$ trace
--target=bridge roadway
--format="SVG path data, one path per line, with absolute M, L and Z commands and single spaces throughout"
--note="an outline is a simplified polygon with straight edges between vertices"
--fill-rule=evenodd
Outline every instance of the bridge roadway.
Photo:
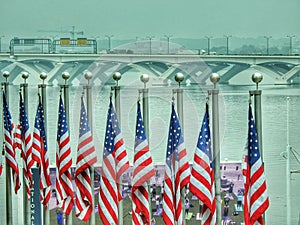
M 15 83 L 19 80 L 19 74 L 23 71 L 27 71 L 35 80 L 39 79 L 39 74 L 45 71 L 48 75 L 47 83 L 63 83 L 61 76 L 62 72 L 67 71 L 71 74 L 70 80 L 73 84 L 78 83 L 83 76 L 85 71 L 88 70 L 94 74 L 93 81 L 103 84 L 107 82 L 111 82 L 111 74 L 119 70 L 122 74 L 134 69 L 142 73 L 146 73 L 152 76 L 156 76 L 161 82 L 167 83 L 169 79 L 173 80 L 174 73 L 181 72 L 186 75 L 186 82 L 205 83 L 212 72 L 219 72 L 221 76 L 221 83 L 227 83 L 235 76 L 241 72 L 251 68 L 266 75 L 271 77 L 275 84 L 287 84 L 295 82 L 300 83 L 299 74 L 300 76 L 300 56 L 268 55 L 176 55 L 148 55 L 126 54 L 17 54 L 13 55 L 5 54 L 0 54 L 0 70 L 2 74 L 5 71 L 10 72 L 9 81 Z

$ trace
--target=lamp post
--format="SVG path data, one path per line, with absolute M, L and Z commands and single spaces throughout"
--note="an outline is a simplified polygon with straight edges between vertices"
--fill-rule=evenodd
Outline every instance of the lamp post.
M 174 35 L 164 35 L 167 39 L 167 54 L 171 53 L 170 52 L 170 38 Z
M 106 38 L 108 38 L 108 53 L 110 53 L 111 49 L 111 38 L 114 36 L 112 35 L 105 35 Z
M 151 56 L 152 54 L 152 39 L 155 37 L 153 36 L 148 36 L 145 38 L 149 39 L 149 52 Z
M 2 47 L 1 49 L 2 45 L 2 38 L 6 36 L 3 35 L 1 36 L 0 37 L 0 54 L 2 51 Z
M 273 37 L 271 36 L 265 36 L 264 37 L 266 40 L 267 47 L 266 45 L 267 52 L 267 55 L 269 55 L 269 39 Z
M 97 47 L 96 45 L 97 53 L 99 49 L 99 42 L 98 44 L 100 36 L 94 36 L 91 38 L 94 38 L 96 42 Z
M 209 56 L 210 54 L 210 42 L 211 38 L 214 38 L 211 36 L 205 36 L 206 39 L 207 37 L 207 52 Z
M 224 36 L 226 39 L 226 52 L 227 56 L 229 53 L 229 38 L 233 37 L 231 36 L 233 35 L 224 35 Z
M 292 47 L 293 43 L 293 37 L 294 39 L 295 35 L 287 35 L 287 37 L 288 37 L 290 41 L 289 42 L 289 55 L 292 55 L 292 51 L 293 45 Z

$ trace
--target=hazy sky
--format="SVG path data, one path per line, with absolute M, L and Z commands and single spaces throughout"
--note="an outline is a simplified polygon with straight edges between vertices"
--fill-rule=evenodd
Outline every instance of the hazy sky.
M 75 26 L 77 31 L 84 31 L 87 37 L 98 36 L 102 37 L 113 34 L 115 38 L 133 38 L 137 36 L 141 38 L 150 35 L 157 37 L 162 37 L 166 34 L 171 34 L 175 37 L 200 38 L 207 35 L 218 37 L 228 33 L 234 36 L 253 37 L 267 35 L 275 37 L 286 37 L 286 35 L 295 35 L 300 39 L 300 0 L 183 0 L 2 0 L 0 4 L 0 36 L 4 35 L 7 39 L 11 37 L 28 37 L 57 35 L 60 30 L 71 30 L 71 26 Z M 58 31 L 46 33 L 37 32 L 42 29 Z

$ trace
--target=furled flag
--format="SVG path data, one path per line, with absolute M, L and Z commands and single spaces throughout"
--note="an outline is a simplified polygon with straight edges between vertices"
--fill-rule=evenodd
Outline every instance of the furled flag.
M 14 139 L 13 143 L 13 147 L 16 151 L 16 149 L 20 149 L 22 152 L 23 147 L 21 134 L 21 126 L 19 123 L 14 129 L 14 132 L 13 137 L 14 137 L 13 141 Z M 14 127 L 14 125 L 12 126 Z
M 57 167 L 56 176 L 56 189 L 57 205 L 63 210 L 66 215 L 69 215 L 74 205 L 74 195 L 72 182 L 72 178 L 70 170 L 72 163 L 70 143 L 70 139 L 68 131 L 68 127 L 66 115 L 61 95 L 60 94 L 59 106 L 58 119 L 57 138 L 57 142 L 58 146 L 56 156 L 56 169 Z
M 148 143 L 145 132 L 144 125 L 142 119 L 140 107 L 140 102 L 138 102 L 137 105 L 136 133 L 135 140 L 134 170 L 133 172 L 132 191 L 132 202 L 133 206 L 132 215 L 132 219 L 133 225 L 150 225 L 150 210 L 149 199 L 148 186 L 147 181 L 156 174 L 153 166 L 151 152 L 150 154 Z
M 88 122 L 86 111 L 83 99 L 81 96 L 81 109 L 79 131 L 79 137 L 77 153 L 77 158 L 75 176 L 75 181 L 77 189 L 76 190 L 76 216 L 81 220 L 87 222 L 93 212 L 92 198 L 93 194 L 92 186 L 91 181 L 90 168 L 96 163 L 97 159 L 95 149 L 91 132 Z
M 7 165 L 11 168 L 13 181 L 14 185 L 14 190 L 16 194 L 20 188 L 21 185 L 19 177 L 19 170 L 18 165 L 16 159 L 16 155 L 15 151 L 13 147 L 13 136 L 12 132 L 13 128 L 12 123 L 12 119 L 6 99 L 6 97 L 4 91 L 3 92 L 3 113 L 4 133 L 4 140 L 6 161 Z
M 184 220 L 183 215 L 183 209 L 182 204 L 181 192 L 189 182 L 190 176 L 190 170 L 187 158 L 186 147 L 185 149 L 183 135 L 178 118 L 175 111 L 174 104 L 173 102 L 172 107 L 168 139 L 166 156 L 165 175 L 164 185 L 163 206 L 163 210 L 162 217 L 165 223 L 169 225 L 182 225 Z
M 4 161 L 3 157 L 4 158 L 2 154 L 0 156 L 0 177 L 2 174 Z
M 41 101 L 41 96 L 39 96 L 39 101 L 36 115 L 35 120 L 33 136 L 32 151 L 32 156 L 34 160 L 38 163 L 40 176 L 40 195 L 41 203 L 47 208 L 48 208 L 48 204 L 51 196 L 51 183 L 50 178 L 49 161 L 47 151 L 47 143 L 45 125 L 44 112 L 43 107 Z
M 15 147 L 20 149 L 21 151 L 21 155 L 23 162 L 23 171 L 25 184 L 27 195 L 28 200 L 30 200 L 30 196 L 31 196 L 30 190 L 32 187 L 32 174 L 31 169 L 34 163 L 33 159 L 32 158 L 32 151 L 31 134 L 29 130 L 29 126 L 28 119 L 24 102 L 22 98 L 22 94 L 20 92 L 19 119 L 19 125 L 17 125 L 15 135 Z
M 246 167 L 243 169 L 244 181 L 245 194 L 244 195 L 244 217 L 246 225 L 254 225 L 264 224 L 263 215 L 267 209 L 269 205 L 269 200 L 268 196 L 264 171 L 260 154 L 258 139 L 255 123 L 253 118 L 251 104 L 249 104 L 248 125 L 248 145 L 247 154 L 245 158 Z
M 116 113 L 112 103 L 111 98 L 110 101 L 107 118 L 107 123 L 104 144 L 103 155 L 103 159 L 101 173 L 101 177 L 99 195 L 99 201 L 98 206 L 99 214 L 103 224 L 110 224 L 114 225 L 118 224 L 118 202 L 122 200 L 122 197 L 118 186 L 121 181 L 122 175 L 129 167 L 129 163 L 125 146 L 121 133 Z
M 3 157 L 4 159 L 4 150 L 3 152 L 0 156 L 0 177 L 2 174 L 4 161 Z
M 216 203 L 214 181 L 214 167 L 212 159 L 211 143 L 209 121 L 209 117 L 208 104 L 206 104 L 206 111 L 203 119 L 201 128 L 198 139 L 197 146 L 195 151 L 193 164 L 191 172 L 191 176 L 190 180 L 189 189 L 198 199 L 202 201 L 203 205 L 202 216 L 202 225 L 212 225 L 216 224 Z

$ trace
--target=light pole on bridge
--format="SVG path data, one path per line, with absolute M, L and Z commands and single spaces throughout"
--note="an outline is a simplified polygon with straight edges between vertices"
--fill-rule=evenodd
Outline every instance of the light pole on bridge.
M 153 36 L 148 36 L 145 38 L 149 39 L 149 52 L 151 56 L 152 54 L 152 39 L 155 37 Z
M 226 52 L 227 56 L 229 53 L 229 38 L 233 37 L 231 36 L 233 35 L 224 35 L 224 36 L 226 39 Z
M 207 54 L 210 55 L 210 42 L 211 38 L 214 38 L 211 36 L 205 36 L 206 39 L 207 37 Z
M 6 36 L 2 35 L 0 37 L 0 54 L 2 51 L 2 47 L 1 49 L 2 45 L 2 38 Z
M 110 53 L 111 49 L 111 38 L 115 35 L 105 35 L 106 38 L 108 38 L 108 53 Z
M 264 37 L 266 40 L 266 44 L 267 44 L 266 48 L 267 52 L 267 55 L 269 55 L 269 39 L 273 37 L 271 36 L 264 36 Z
M 287 37 L 288 37 L 290 41 L 289 42 L 289 55 L 292 55 L 292 53 L 293 49 L 292 51 L 293 45 L 293 37 L 294 39 L 295 35 L 287 35 Z
M 172 35 L 164 35 L 167 39 L 167 54 L 171 53 L 170 52 L 170 38 L 174 36 Z

